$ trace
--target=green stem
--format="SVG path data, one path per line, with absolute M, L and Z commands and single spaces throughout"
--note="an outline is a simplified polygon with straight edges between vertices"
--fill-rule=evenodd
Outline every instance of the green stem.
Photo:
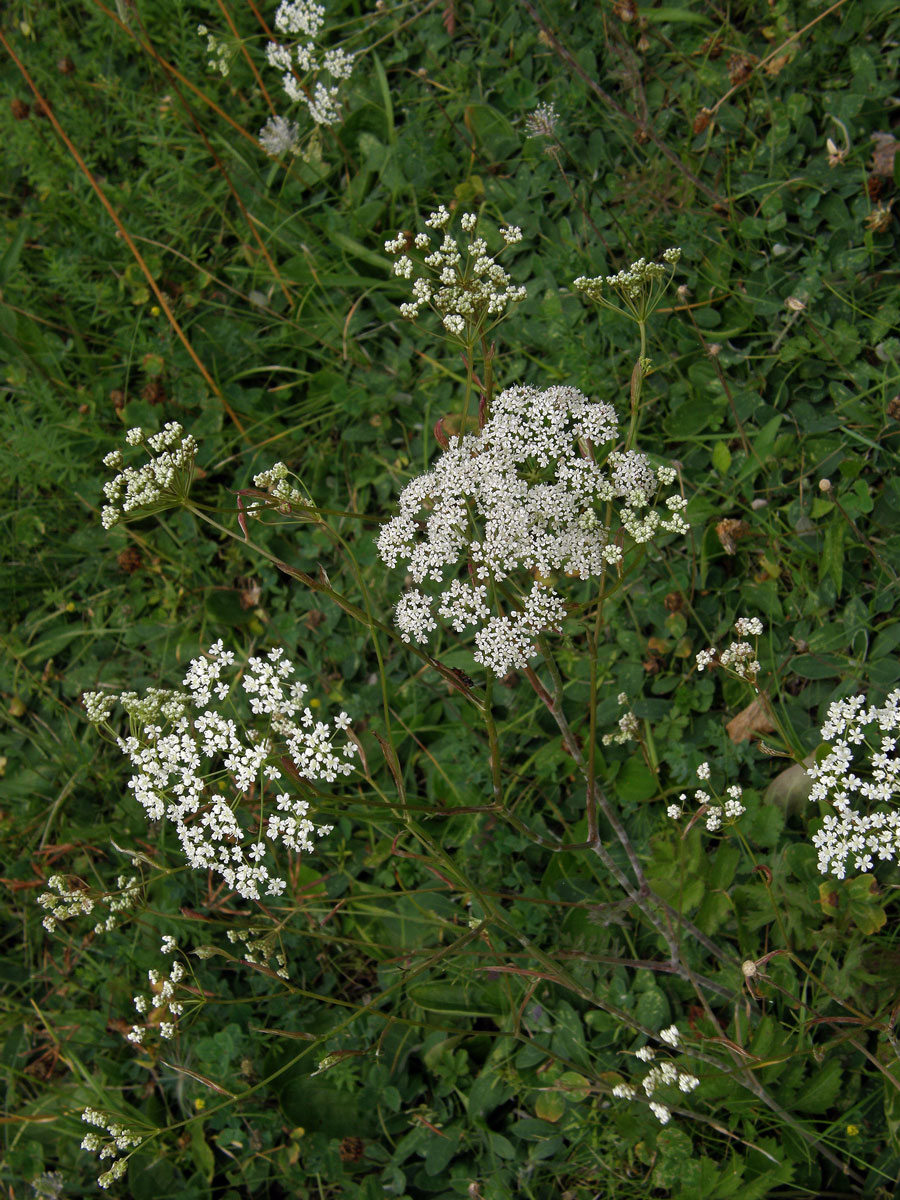
M 486 672 L 484 707 L 484 715 L 489 745 L 492 786 L 495 803 L 502 808 L 503 800 L 499 741 L 495 719 L 492 710 L 493 674 L 489 668 Z
M 638 317 L 637 322 L 640 332 L 641 344 L 639 356 L 632 373 L 630 392 L 631 414 L 629 429 L 625 444 L 625 451 L 632 449 L 638 431 L 640 412 L 640 401 L 644 372 L 643 363 L 646 358 L 647 341 L 646 336 L 646 322 Z
M 486 337 L 482 333 L 481 340 L 482 354 L 484 366 L 484 375 L 483 379 L 484 389 L 485 417 L 489 417 L 493 396 L 493 368 L 494 348 L 488 346 Z
M 316 579 L 284 562 L 267 549 L 242 536 L 213 519 L 190 501 L 183 506 L 196 517 L 265 558 L 284 573 L 307 586 L 311 591 L 325 595 L 356 621 L 368 628 L 379 631 L 394 641 L 403 641 L 396 630 L 372 617 L 321 579 Z M 483 703 L 452 671 L 416 645 L 408 644 L 406 648 L 439 673 L 453 689 L 462 693 L 476 709 L 483 712 Z

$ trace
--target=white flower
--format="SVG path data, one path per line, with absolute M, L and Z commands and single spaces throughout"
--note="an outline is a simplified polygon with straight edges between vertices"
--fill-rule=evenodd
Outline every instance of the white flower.
M 299 779 L 330 782 L 351 772 L 356 745 L 344 737 L 351 721 L 345 712 L 334 725 L 316 720 L 304 700 L 306 686 L 291 679 L 295 668 L 277 648 L 264 657 L 252 657 L 240 677 L 242 690 L 259 726 L 246 732 L 213 706 L 221 675 L 233 665 L 234 655 L 219 642 L 189 665 L 184 682 L 187 692 L 175 693 L 151 689 L 142 697 L 128 692 L 119 697 L 138 732 L 118 741 L 135 770 L 128 786 L 152 819 L 172 821 L 189 865 L 219 874 L 228 886 L 247 899 L 258 899 L 262 889 L 277 896 L 286 885 L 270 873 L 270 842 L 294 851 L 312 851 L 312 834 L 321 835 L 329 826 L 316 827 L 308 816 L 308 801 L 285 791 L 278 796 L 278 813 L 269 817 L 265 841 L 256 835 L 258 816 L 242 821 L 241 799 L 264 788 L 269 759 L 290 760 Z M 177 961 L 163 984 L 155 968 L 147 972 L 151 985 L 159 987 L 159 999 L 168 1000 L 185 969 Z M 163 954 L 176 949 L 174 938 L 163 939 Z M 216 783 L 223 778 L 229 783 L 223 790 Z
M 754 652 L 752 646 L 746 642 L 733 643 L 722 652 L 719 657 L 719 662 L 722 667 L 730 670 L 735 674 L 752 682 L 760 672 L 760 664 L 753 656 Z
M 142 429 L 136 427 L 129 430 L 125 438 L 127 445 L 143 447 L 149 457 L 149 462 L 137 469 L 131 466 L 122 466 L 116 475 L 102 486 L 105 496 L 111 503 L 103 508 L 100 519 L 104 527 L 109 528 L 132 515 L 158 511 L 181 504 L 187 497 L 192 481 L 197 445 L 192 435 L 184 435 L 181 425 L 175 422 L 167 422 L 161 431 L 145 439 Z M 117 466 L 125 461 L 120 451 L 105 455 L 104 462 Z
M 324 23 L 325 11 L 324 6 L 305 0 L 282 0 L 275 15 L 275 26 L 284 34 L 301 34 L 314 38 Z
M 444 205 L 440 205 L 438 209 L 430 214 L 424 223 L 429 227 L 437 229 L 442 228 L 450 221 L 450 214 Z
M 314 122 L 319 125 L 328 126 L 338 123 L 340 117 L 339 107 L 337 103 L 338 91 L 337 87 L 327 87 L 320 82 L 316 82 L 311 96 L 306 97 L 307 107 Z
M 615 410 L 610 405 L 590 401 L 574 387 L 556 386 L 542 391 L 528 386 L 508 388 L 494 399 L 490 416 L 479 433 L 455 438 L 428 473 L 411 481 L 400 495 L 398 515 L 382 527 L 378 542 L 380 556 L 389 567 L 404 561 L 415 585 L 437 584 L 436 611 L 459 632 L 474 624 L 477 660 L 500 676 L 525 665 L 536 652 L 535 639 L 544 631 L 558 628 L 566 616 L 561 595 L 540 581 L 555 573 L 600 579 L 623 552 L 620 544 L 611 556 L 612 542 L 645 542 L 662 532 L 680 532 L 684 518 L 662 516 L 650 505 L 657 490 L 656 476 L 644 455 L 608 453 L 618 434 Z M 423 641 L 436 626 L 431 595 L 418 585 L 398 604 L 395 618 L 405 640 Z M 502 613 L 488 606 L 488 590 L 511 580 Z M 619 724 L 623 737 L 637 735 L 637 719 L 628 713 Z M 605 449 L 612 476 L 601 466 Z
M 764 628 L 762 621 L 758 618 L 744 618 L 736 619 L 734 629 L 741 636 L 757 636 L 762 635 Z
M 490 254 L 486 240 L 480 235 L 462 247 L 446 230 L 451 220 L 449 211 L 442 205 L 426 219 L 426 226 L 444 234 L 440 244 L 424 257 L 422 266 L 418 267 L 405 255 L 394 267 L 395 274 L 411 279 L 414 302 L 401 304 L 401 314 L 408 319 L 415 319 L 422 304 L 428 304 L 437 312 L 448 332 L 468 344 L 479 333 L 500 319 L 509 305 L 525 298 L 525 288 L 514 284 L 497 259 L 504 249 L 521 239 L 521 229 L 502 226 L 500 232 L 504 245 L 497 255 Z M 402 254 L 407 248 L 407 237 L 400 232 L 395 239 L 384 242 L 387 253 Z M 473 235 L 478 219 L 474 213 L 461 214 L 460 223 L 464 234 Z M 431 236 L 420 232 L 413 239 L 414 248 L 421 251 L 431 248 Z
M 636 1093 L 636 1090 L 633 1085 L 626 1083 L 622 1083 L 614 1086 L 612 1090 L 612 1094 L 615 1098 L 626 1099 L 633 1099 Z
M 680 1034 L 677 1026 L 673 1025 L 659 1032 L 659 1039 L 674 1048 L 678 1047 L 680 1040 Z
M 259 132 L 259 141 L 264 150 L 272 157 L 277 157 L 286 152 L 294 149 L 297 143 L 298 135 L 298 125 L 276 115 L 269 118 L 266 124 Z
M 526 129 L 529 136 L 534 137 L 550 137 L 554 135 L 559 119 L 557 112 L 553 103 L 541 103 L 526 117 Z
M 395 609 L 395 621 L 401 632 L 402 640 L 406 642 L 410 641 L 423 642 L 427 640 L 427 634 L 437 628 L 437 624 L 431 612 L 431 606 L 428 597 L 415 589 L 406 593 L 401 599 Z
M 844 879 L 847 861 L 852 858 L 853 869 L 862 873 L 870 872 L 877 862 L 892 861 L 900 857 L 900 811 L 895 805 L 900 792 L 900 758 L 897 754 L 896 732 L 900 727 L 900 688 L 889 694 L 883 707 L 868 706 L 863 695 L 833 702 L 829 707 L 820 735 L 829 745 L 828 753 L 807 771 L 813 782 L 809 800 L 830 802 L 836 815 L 826 815 L 822 827 L 811 839 L 818 852 L 818 865 L 821 873 Z
M 338 48 L 324 52 L 323 67 L 334 79 L 344 80 L 348 79 L 352 73 L 355 57 Z

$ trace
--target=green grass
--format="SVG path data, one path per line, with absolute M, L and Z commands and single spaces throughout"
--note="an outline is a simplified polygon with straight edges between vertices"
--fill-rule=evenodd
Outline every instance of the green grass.
M 80 1149 L 87 1105 L 143 1133 L 119 1194 L 188 1200 L 475 1197 L 892 1197 L 900 1177 L 900 1050 L 893 1026 L 900 985 L 894 862 L 841 882 L 819 874 L 811 838 L 825 813 L 785 771 L 816 752 L 829 703 L 861 692 L 879 704 L 898 684 L 900 349 L 894 203 L 898 168 L 871 137 L 892 130 L 900 37 L 900 7 L 891 2 L 632 5 L 327 4 L 327 41 L 361 55 L 342 91 L 343 121 L 304 139 L 302 156 L 268 159 L 255 140 L 271 111 L 289 111 L 264 49 L 275 7 L 124 0 L 119 8 L 54 0 L 5 13 L 0 311 L 0 476 L 4 480 L 0 681 L 4 929 L 0 1041 L 6 1117 L 0 1178 L 10 1197 L 99 1195 L 97 1156 Z M 575 618 L 551 644 L 559 679 L 543 659 L 491 686 L 500 774 L 492 773 L 484 684 L 470 638 L 443 628 L 427 647 L 439 669 L 398 640 L 391 619 L 405 579 L 379 561 L 374 539 L 406 483 L 436 458 L 435 423 L 460 413 L 468 373 L 457 346 L 398 316 L 409 289 L 393 275 L 384 240 L 417 229 L 439 203 L 523 228 L 505 264 L 529 294 L 495 332 L 494 385 L 569 383 L 627 416 L 639 331 L 582 299 L 572 283 L 681 246 L 675 280 L 649 324 L 638 445 L 657 461 L 678 461 L 692 533 L 653 549 L 604 605 L 591 673 L 588 635 Z M 316 809 L 336 830 L 292 865 L 282 898 L 255 906 L 185 865 L 171 827 L 150 823 L 127 787 L 128 763 L 84 718 L 82 692 L 180 686 L 188 661 L 220 637 L 239 660 L 283 646 L 327 714 L 349 711 L 366 755 L 367 774 L 321 789 Z M 103 458 L 134 424 L 154 429 L 178 420 L 200 443 L 193 506 L 103 531 Z M 615 881 L 632 868 L 606 814 L 598 824 L 608 861 L 576 846 L 589 840 L 584 782 L 540 688 L 548 689 L 585 747 L 596 732 L 595 769 L 651 890 L 670 906 L 664 928 Z M 694 666 L 699 650 L 723 646 L 738 615 L 766 622 L 757 654 L 775 728 L 736 742 L 727 727 L 755 698 L 748 683 Z M 674 1022 L 684 1038 L 675 1062 L 701 1079 L 664 1127 L 641 1100 L 613 1099 L 612 1087 L 647 1073 L 631 1052 Z M 164 935 L 177 937 L 190 988 L 176 1038 L 135 1047 L 126 1037 Z M 277 459 L 288 463 L 314 507 L 302 520 L 272 512 L 242 537 L 235 495 Z M 748 812 L 720 835 L 665 815 L 706 761 L 717 792 L 739 782 Z M 37 899 L 54 873 L 90 891 L 98 907 L 46 933 Z M 227 79 L 208 71 L 198 20 L 223 37 L 244 39 Z M 121 876 L 137 875 L 140 897 L 109 933 L 92 932 Z M 560 113 L 556 139 L 527 138 L 524 118 L 542 101 Z M 638 742 L 602 744 L 621 716 L 624 691 L 640 724 Z M 266 942 L 250 963 L 232 929 Z

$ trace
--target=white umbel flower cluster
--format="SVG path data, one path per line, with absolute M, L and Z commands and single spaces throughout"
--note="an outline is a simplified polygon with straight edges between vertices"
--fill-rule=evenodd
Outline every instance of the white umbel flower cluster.
M 649 290 L 653 290 L 668 277 L 670 268 L 674 267 L 680 259 L 681 251 L 677 247 L 664 250 L 661 262 L 649 262 L 645 258 L 641 258 L 627 268 L 613 275 L 592 277 L 579 277 L 574 282 L 574 286 L 590 298 L 596 300 L 604 299 L 604 289 L 610 289 L 620 294 L 623 298 L 634 302 Z
M 693 801 L 697 806 L 698 811 L 691 823 L 699 817 L 705 817 L 706 828 L 710 832 L 718 832 L 724 825 L 733 825 L 746 810 L 742 800 L 743 791 L 740 785 L 734 784 L 726 788 L 725 798 L 718 796 L 711 787 L 712 794 L 700 788 L 694 792 Z M 688 802 L 687 793 L 681 793 L 678 804 L 670 804 L 667 808 L 667 815 L 674 820 L 680 819 Z M 703 762 L 697 768 L 697 776 L 701 782 L 708 783 L 712 774 L 708 762 Z
M 52 934 L 59 924 L 80 915 L 91 915 L 97 907 L 106 910 L 107 916 L 95 924 L 93 932 L 98 935 L 116 928 L 118 921 L 117 914 L 135 906 L 142 896 L 136 875 L 128 877 L 120 875 L 117 880 L 117 891 L 92 895 L 88 890 L 70 886 L 66 878 L 60 875 L 53 875 L 47 881 L 49 890 L 37 896 L 37 904 L 48 911 L 42 922 L 44 928 Z
M 542 580 L 559 571 L 587 580 L 602 576 L 609 566 L 622 561 L 626 539 L 644 544 L 660 533 L 686 533 L 682 496 L 669 496 L 661 512 L 651 506 L 660 486 L 673 483 L 673 468 L 653 469 L 643 453 L 606 451 L 619 435 L 616 414 L 611 404 L 592 402 L 574 387 L 556 386 L 542 391 L 528 385 L 506 389 L 494 401 L 490 416 L 480 433 L 456 437 L 429 472 L 411 481 L 400 494 L 399 514 L 383 527 L 377 544 L 383 561 L 392 567 L 404 561 L 415 584 L 440 584 L 436 600 L 418 588 L 406 593 L 397 608 L 396 621 L 405 639 L 422 642 L 436 626 L 434 610 L 458 632 L 476 626 L 476 660 L 500 676 L 534 655 L 534 638 L 545 629 L 557 627 L 566 613 L 560 595 L 541 581 L 522 589 L 521 574 Z M 499 606 L 498 587 L 509 579 L 511 585 L 501 589 L 513 611 L 494 615 Z
M 425 224 L 442 237 L 439 245 L 433 250 L 430 234 L 422 232 L 409 239 L 403 231 L 385 242 L 385 252 L 397 256 L 393 269 L 398 277 L 412 280 L 412 301 L 400 305 L 401 316 L 414 321 L 423 306 L 429 306 L 438 313 L 447 332 L 467 345 L 502 318 L 508 306 L 526 298 L 526 288 L 515 285 L 497 259 L 504 249 L 522 240 L 522 232 L 518 226 L 501 226 L 499 232 L 503 247 L 491 255 L 485 238 L 477 234 L 478 218 L 474 213 L 466 212 L 461 215 L 460 224 L 466 239 L 462 245 L 447 231 L 452 219 L 448 210 L 442 205 L 426 219 Z M 407 253 L 413 249 L 425 255 L 419 264 Z
M 653 1065 L 641 1081 L 641 1087 L 649 1100 L 660 1087 L 677 1087 L 683 1094 L 688 1094 L 700 1085 L 700 1080 L 692 1073 L 680 1070 L 672 1061 L 668 1060 Z M 661 1041 L 673 1049 L 677 1049 L 682 1036 L 675 1025 L 663 1030 L 657 1035 Z M 626 1082 L 613 1086 L 612 1093 L 614 1098 L 629 1100 L 635 1098 L 638 1089 L 634 1084 Z M 666 1105 L 653 1100 L 649 1106 L 661 1124 L 666 1125 L 671 1118 L 671 1109 Z M 655 1060 L 657 1051 L 649 1046 L 644 1046 L 635 1052 L 635 1057 L 642 1062 L 649 1064 Z
M 149 1015 L 151 1019 L 144 1025 L 134 1025 L 127 1036 L 133 1044 L 144 1044 L 148 1034 L 157 1033 L 161 1039 L 169 1040 L 175 1036 L 178 1019 L 184 1011 L 184 1004 L 178 993 L 178 989 L 186 973 L 182 962 L 175 960 L 165 977 L 155 967 L 147 971 L 149 994 L 139 993 L 133 999 L 135 1010 L 142 1015 Z M 164 936 L 161 950 L 162 954 L 174 953 L 178 948 L 174 938 Z
M 287 38 L 302 39 L 289 44 L 271 41 L 266 46 L 266 57 L 268 64 L 282 73 L 282 85 L 290 100 L 304 104 L 313 122 L 320 126 L 332 126 L 340 120 L 339 91 L 337 84 L 351 77 L 355 57 L 340 48 L 324 49 L 318 44 L 325 20 L 325 7 L 307 0 L 283 0 L 276 13 L 274 22 L 277 30 Z M 297 126 L 280 117 L 272 117 L 260 133 L 260 143 L 269 154 L 276 155 L 295 149 L 298 135 Z
M 733 642 L 719 654 L 714 646 L 697 653 L 696 658 L 697 671 L 701 672 L 716 663 L 736 676 L 754 684 L 761 669 L 754 646 L 747 642 Z M 764 633 L 764 624 L 758 617 L 749 618 L 744 617 L 736 619 L 734 631 L 741 637 L 751 636 L 758 637 Z
M 87 1124 L 101 1129 L 106 1136 L 91 1131 L 86 1134 L 81 1144 L 82 1148 L 98 1155 L 100 1160 L 113 1160 L 109 1169 L 103 1172 L 98 1179 L 98 1185 L 105 1190 L 114 1182 L 122 1177 L 127 1171 L 128 1156 L 121 1158 L 117 1156 L 124 1151 L 130 1151 L 141 1145 L 144 1139 L 142 1134 L 121 1124 L 107 1114 L 91 1108 L 85 1108 L 82 1113 L 82 1120 Z
M 277 462 L 272 466 L 254 476 L 254 485 L 258 488 L 268 491 L 271 496 L 285 506 L 298 505 L 304 505 L 309 502 L 299 489 L 293 486 L 288 480 L 290 472 L 287 466 L 282 462 Z
M 187 498 L 192 481 L 197 444 L 191 434 L 185 435 L 181 425 L 176 422 L 168 422 L 160 432 L 147 436 L 138 426 L 129 430 L 125 439 L 128 446 L 142 446 L 151 460 L 140 468 L 126 466 L 123 452 L 119 449 L 109 452 L 103 459 L 104 464 L 118 473 L 104 485 L 103 491 L 110 503 L 101 510 L 101 523 L 107 529 L 128 518 L 149 515 L 180 504 Z
M 266 124 L 259 132 L 258 136 L 260 144 L 269 156 L 278 157 L 289 151 L 293 152 L 297 146 L 299 134 L 298 124 L 278 115 L 274 115 L 267 120 Z
M 351 772 L 357 746 L 345 734 L 352 722 L 343 711 L 331 722 L 315 720 L 311 707 L 305 704 L 306 685 L 291 679 L 295 667 L 275 648 L 264 658 L 251 657 L 240 676 L 241 687 L 255 721 L 246 731 L 221 711 L 236 689 L 225 678 L 235 659 L 220 641 L 191 663 L 181 693 L 151 689 L 143 696 L 127 692 L 118 697 L 138 732 L 116 741 L 135 769 L 129 786 L 152 820 L 170 820 L 175 827 L 188 863 L 201 871 L 212 870 L 245 899 L 281 895 L 287 884 L 269 869 L 269 850 L 277 845 L 295 852 L 312 852 L 315 838 L 331 832 L 331 825 L 316 826 L 309 817 L 309 802 L 288 789 L 283 778 L 330 782 Z
M 889 694 L 883 707 L 867 706 L 865 696 L 861 695 L 831 703 L 820 735 L 830 746 L 827 756 L 807 770 L 814 783 L 809 800 L 830 802 L 835 811 L 825 816 L 823 826 L 813 837 L 812 841 L 818 852 L 819 871 L 844 879 L 848 862 L 852 861 L 854 870 L 864 873 L 872 870 L 877 861 L 893 861 L 900 856 L 900 810 L 893 806 L 900 795 L 900 757 L 897 753 L 897 732 L 900 727 L 900 688 Z M 853 806 L 859 803 L 882 806 L 866 813 Z
M 618 720 L 618 733 L 609 732 L 603 735 L 602 741 L 603 745 L 617 744 L 621 745 L 630 740 L 638 740 L 640 732 L 640 723 L 631 709 L 627 694 L 621 692 L 618 697 L 619 706 L 625 706 L 627 710 Z

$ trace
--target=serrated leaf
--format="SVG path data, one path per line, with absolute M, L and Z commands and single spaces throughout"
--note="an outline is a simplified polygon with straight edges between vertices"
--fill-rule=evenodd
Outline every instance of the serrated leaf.
M 828 1059 L 812 1078 L 804 1082 L 794 1105 L 799 1111 L 811 1113 L 825 1113 L 835 1101 L 840 1090 L 843 1074 L 840 1063 L 836 1056 Z

